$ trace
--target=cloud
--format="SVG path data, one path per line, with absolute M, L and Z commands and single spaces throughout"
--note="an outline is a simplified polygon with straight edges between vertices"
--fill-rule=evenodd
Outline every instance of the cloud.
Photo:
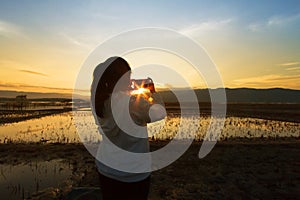
M 300 14 L 296 14 L 298 15 L 286 16 L 273 16 L 269 18 L 266 24 L 269 26 L 276 26 L 285 24 L 290 23 L 292 22 L 300 19 Z
M 233 21 L 233 20 L 229 18 L 229 19 L 222 20 L 216 21 L 217 20 L 203 22 L 198 24 L 194 24 L 188 27 L 184 28 L 178 31 L 180 32 L 180 33 L 188 35 L 193 35 L 199 32 L 205 32 L 219 30 L 225 27 Z
M 25 91 L 42 92 L 50 92 L 67 93 L 72 93 L 73 90 L 69 88 L 62 88 L 43 86 L 31 85 L 20 83 L 15 83 L 5 82 L 1 81 L 0 84 L 0 89 L 3 90 L 8 90 Z
M 288 63 L 283 63 L 279 64 L 279 66 L 288 67 L 286 68 L 284 69 L 288 71 L 300 70 L 300 66 L 299 68 L 300 62 L 286 62 Z
M 279 64 L 281 66 L 292 66 L 300 64 L 300 62 L 289 62 L 285 63 Z
M 28 39 L 28 38 L 25 34 L 23 30 L 20 26 L 17 26 L 17 25 L 6 21 L 0 20 L 0 36 L 9 37 L 7 38 L 14 37 L 19 37 Z
M 253 32 L 258 32 L 262 31 L 275 27 L 283 26 L 284 25 L 288 25 L 296 21 L 300 20 L 300 14 L 295 14 L 297 15 L 283 16 L 272 16 L 268 18 L 269 19 L 263 21 L 257 22 L 252 23 L 247 26 L 247 29 Z
M 285 69 L 289 71 L 300 70 L 300 67 L 289 67 L 291 68 L 287 68 Z
M 253 23 L 249 25 L 248 25 L 247 29 L 251 31 L 252 32 L 258 32 L 262 30 L 264 26 L 262 23 Z
M 76 39 L 73 37 L 65 33 L 60 33 L 59 35 L 61 36 L 69 42 L 75 45 L 79 46 L 83 46 L 82 42 L 81 42 L 77 39 Z
M 300 75 L 296 75 L 284 76 L 280 76 L 279 74 L 279 76 L 271 78 L 268 80 L 264 80 L 267 81 L 271 81 L 269 82 L 275 81 L 284 80 L 282 81 L 291 80 L 300 80 Z
M 72 45 L 78 47 L 83 50 L 89 50 L 94 47 L 95 43 L 97 43 L 98 45 L 99 38 L 95 37 L 95 35 L 85 32 L 79 34 L 78 31 L 72 31 L 72 30 L 69 32 L 73 32 L 72 34 L 64 32 L 60 32 L 58 35 L 62 41 L 67 42 L 67 43 Z M 95 32 L 97 32 L 96 30 Z
M 21 72 L 32 74 L 36 75 L 45 76 L 47 77 L 49 75 L 42 73 L 29 70 L 18 70 Z
M 238 79 L 234 80 L 235 82 L 240 83 L 253 83 L 272 82 L 276 80 L 287 80 L 296 79 L 300 78 L 300 75 L 293 75 L 289 76 L 285 75 L 271 74 L 272 75 L 268 75 L 252 77 L 242 79 Z
M 267 75 L 252 77 L 240 79 L 237 79 L 233 81 L 234 86 L 241 87 L 253 87 L 258 88 L 277 87 L 292 88 L 296 89 L 300 89 L 300 84 L 299 86 L 300 80 L 300 75 L 285 75 L 273 74 L 269 74 L 271 75 Z

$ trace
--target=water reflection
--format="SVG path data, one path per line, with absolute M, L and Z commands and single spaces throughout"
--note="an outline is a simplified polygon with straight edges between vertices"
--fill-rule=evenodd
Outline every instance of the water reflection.
M 79 111 L 76 111 L 76 129 L 75 127 L 72 112 L 63 113 L 15 123 L 9 123 L 0 126 L 0 143 L 19 142 L 43 142 L 70 143 L 77 143 L 82 141 L 87 142 L 98 142 L 101 138 L 94 121 L 94 119 L 90 111 L 86 110 Z M 222 134 L 216 139 L 222 140 L 239 137 L 244 138 L 271 138 L 275 139 L 279 137 L 300 137 L 300 123 L 288 122 L 251 118 L 229 117 L 226 119 Z M 184 123 L 180 124 L 180 116 L 171 113 L 166 119 L 160 122 L 154 123 L 148 125 L 149 136 L 154 140 L 172 139 L 180 127 L 186 134 L 182 136 L 182 139 L 191 137 L 190 132 L 196 132 L 197 134 L 195 138 L 197 141 L 203 139 L 210 124 L 210 117 L 206 116 L 195 116 L 191 115 L 183 118 Z M 193 127 L 198 127 L 196 126 L 190 126 L 192 121 L 194 123 L 199 123 L 198 130 L 189 130 Z M 76 132 L 80 131 L 80 139 Z
M 13 165 L 1 164 L 0 167 L 0 189 L 1 199 L 25 199 L 29 198 L 32 194 L 50 187 L 58 188 L 62 183 L 66 181 L 71 177 L 72 173 L 72 166 L 66 163 L 61 160 L 52 160 L 50 161 L 46 161 L 32 162 L 24 164 Z
M 0 126 L 0 143 L 17 142 L 24 142 L 22 143 L 31 142 L 41 142 L 64 143 L 76 143 L 81 142 L 77 134 L 77 131 L 73 123 L 73 118 L 71 112 L 47 116 L 15 123 L 8 123 Z M 86 111 L 77 111 L 82 113 L 78 114 L 82 119 L 83 125 L 90 128 L 94 127 L 95 131 L 97 128 L 93 122 L 88 116 Z M 88 123 L 85 121 L 88 120 Z

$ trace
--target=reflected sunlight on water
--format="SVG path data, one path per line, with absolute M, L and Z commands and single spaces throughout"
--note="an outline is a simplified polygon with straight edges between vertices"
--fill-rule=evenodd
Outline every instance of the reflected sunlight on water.
M 0 143 L 17 142 L 43 142 L 66 143 L 77 143 L 81 141 L 90 142 L 98 142 L 101 138 L 98 133 L 94 119 L 90 111 L 75 111 L 78 120 L 76 122 L 77 130 L 75 127 L 72 112 L 63 113 L 15 123 L 8 123 L 0 126 Z M 300 137 L 300 123 L 287 122 L 252 118 L 228 117 L 226 120 L 222 133 L 219 138 L 219 140 L 224 140 L 230 138 L 234 138 L 238 137 L 245 138 L 271 138 L 275 139 L 279 137 Z M 206 116 L 195 116 L 191 115 L 183 118 L 184 123 L 180 124 L 180 116 L 171 114 L 160 122 L 152 123 L 148 125 L 149 136 L 153 140 L 173 139 L 179 128 L 182 128 L 185 134 L 181 138 L 191 138 L 190 132 L 195 131 L 197 133 L 195 137 L 196 140 L 203 140 L 210 122 L 210 117 Z M 79 138 L 77 131 L 83 132 L 89 130 Z M 199 123 L 198 127 L 190 123 Z M 197 127 L 197 130 L 192 130 L 193 127 Z

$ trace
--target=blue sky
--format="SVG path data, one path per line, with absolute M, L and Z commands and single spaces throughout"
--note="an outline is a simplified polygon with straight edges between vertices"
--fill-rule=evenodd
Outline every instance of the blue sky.
M 89 53 L 100 43 L 110 37 L 123 31 L 141 27 L 158 27 L 169 28 L 189 36 L 201 44 L 207 51 L 218 67 L 226 87 L 250 87 L 261 88 L 280 87 L 300 89 L 300 1 L 264 1 L 260 0 L 252 1 L 73 1 L 13 1 L 0 1 L 0 53 L 1 76 L 0 89 L 12 89 L 21 88 L 31 90 L 38 90 L 42 88 L 59 88 L 68 89 L 72 88 L 80 66 Z M 68 78 L 59 74 L 69 74 Z M 58 68 L 62 73 L 57 74 Z M 12 79 L 13 75 L 17 80 Z

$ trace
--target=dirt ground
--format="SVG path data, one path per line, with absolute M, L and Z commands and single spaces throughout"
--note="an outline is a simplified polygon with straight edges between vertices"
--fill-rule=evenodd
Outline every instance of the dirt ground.
M 149 200 L 166 199 L 297 199 L 300 195 L 300 138 L 286 138 L 274 141 L 268 140 L 234 140 L 218 142 L 214 149 L 203 159 L 198 159 L 198 152 L 202 142 L 193 143 L 186 153 L 176 161 L 167 167 L 152 173 Z M 7 164 L 15 165 L 36 160 L 41 161 L 49 161 L 55 159 L 62 159 L 72 165 L 72 177 L 58 188 L 48 188 L 33 195 L 31 199 L 64 199 L 67 193 L 74 187 L 99 187 L 99 182 L 94 160 L 82 144 L 0 144 L 0 164 L 6 163 Z M 168 141 L 151 142 L 151 149 L 154 150 L 163 147 Z

